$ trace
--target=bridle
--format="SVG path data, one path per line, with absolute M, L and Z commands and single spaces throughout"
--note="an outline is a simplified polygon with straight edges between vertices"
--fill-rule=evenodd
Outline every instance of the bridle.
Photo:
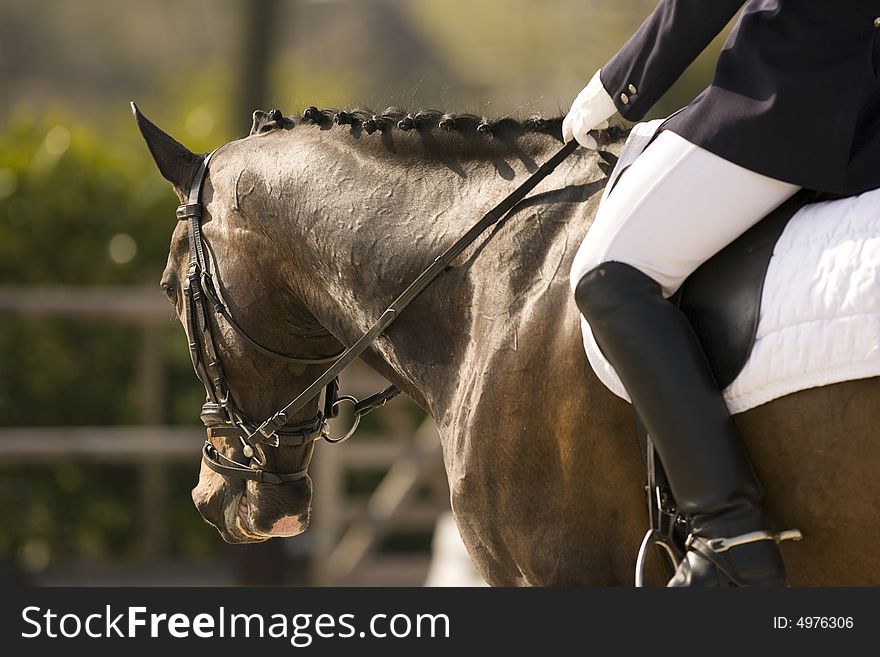
M 202 459 L 206 466 L 225 477 L 277 484 L 297 481 L 305 478 L 316 439 L 325 438 L 332 442 L 342 442 L 350 436 L 353 430 L 341 438 L 330 438 L 326 419 L 338 416 L 338 403 L 354 399 L 338 396 L 338 379 L 329 382 L 325 389 L 325 405 L 310 420 L 296 422 L 287 421 L 269 438 L 256 433 L 259 424 L 245 414 L 231 393 L 226 381 L 212 334 L 209 311 L 220 317 L 255 350 L 274 359 L 295 364 L 319 364 L 333 362 L 342 352 L 326 357 L 304 357 L 287 355 L 265 347 L 250 336 L 233 317 L 222 294 L 216 266 L 213 275 L 209 259 L 210 251 L 205 248 L 201 225 L 203 210 L 201 191 L 213 152 L 204 158 L 193 180 L 186 203 L 177 208 L 177 218 L 188 223 L 189 265 L 184 290 L 184 326 L 188 341 L 190 355 L 195 372 L 206 388 L 208 400 L 203 406 L 200 416 L 209 433 L 202 450 Z M 305 447 L 302 467 L 293 473 L 266 472 L 259 447 Z M 241 446 L 241 453 L 250 463 L 243 463 L 222 454 L 210 441 L 215 437 L 237 439 Z M 261 439 L 253 440 L 257 434 Z
M 176 209 L 177 220 L 188 222 L 189 266 L 184 289 L 184 327 L 188 340 L 190 355 L 195 372 L 206 388 L 208 399 L 199 414 L 209 433 L 202 450 L 202 461 L 211 470 L 229 479 L 251 480 L 262 483 L 283 484 L 303 480 L 306 476 L 316 440 L 323 439 L 331 443 L 342 443 L 354 433 L 362 416 L 383 405 L 401 391 L 394 384 L 361 401 L 349 395 L 338 396 L 338 375 L 374 341 L 397 317 L 401 311 L 489 227 L 507 216 L 525 196 L 578 146 L 573 139 L 560 150 L 442 254 L 397 297 L 367 332 L 350 347 L 330 356 L 308 357 L 292 356 L 269 349 L 252 338 L 234 318 L 223 296 L 216 268 L 213 277 L 203 238 L 201 224 L 204 208 L 201 195 L 209 163 L 216 150 L 203 159 L 190 186 L 187 202 Z M 256 422 L 242 411 L 227 385 L 212 334 L 210 312 L 221 318 L 254 349 L 266 356 L 291 363 L 311 365 L 334 362 L 332 366 L 285 407 L 261 423 Z M 304 447 L 300 469 L 290 473 L 268 472 L 262 449 L 266 447 Z M 354 411 L 354 424 L 343 437 L 331 438 L 326 420 L 337 416 L 341 402 L 351 403 Z M 245 462 L 225 456 L 210 442 L 213 437 L 238 439 Z M 294 422 L 291 418 L 324 389 L 324 404 L 310 420 Z

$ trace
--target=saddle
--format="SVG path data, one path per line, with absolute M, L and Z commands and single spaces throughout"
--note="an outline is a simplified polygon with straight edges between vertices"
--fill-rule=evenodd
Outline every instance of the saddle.
M 702 346 L 720 388 L 724 389 L 735 380 L 747 362 L 755 342 L 758 325 L 764 282 L 775 245 L 792 216 L 806 204 L 828 199 L 827 195 L 803 188 L 770 213 L 754 226 L 698 268 L 684 283 L 670 300 L 676 303 L 690 322 Z

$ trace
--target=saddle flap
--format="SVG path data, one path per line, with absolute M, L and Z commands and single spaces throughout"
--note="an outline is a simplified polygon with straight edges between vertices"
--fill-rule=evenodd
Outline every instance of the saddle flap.
M 776 243 L 792 216 L 806 204 L 815 200 L 815 191 L 802 189 L 770 213 L 750 229 L 698 268 L 685 282 L 672 298 L 693 326 L 721 390 L 726 388 L 740 373 L 749 357 L 756 338 L 764 281 Z

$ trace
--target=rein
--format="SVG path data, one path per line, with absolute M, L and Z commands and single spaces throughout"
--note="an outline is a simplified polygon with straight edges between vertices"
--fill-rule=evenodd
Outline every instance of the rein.
M 215 285 L 204 246 L 201 223 L 204 208 L 201 195 L 208 165 L 216 150 L 204 158 L 192 182 L 186 204 L 177 207 L 177 219 L 188 223 L 190 263 L 184 290 L 185 326 L 191 359 L 196 374 L 205 386 L 209 398 L 202 408 L 201 418 L 209 433 L 202 451 L 202 460 L 208 468 L 226 477 L 276 484 L 299 481 L 305 478 L 316 440 L 322 438 L 331 443 L 343 442 L 353 435 L 362 415 L 382 406 L 401 391 L 394 384 L 363 400 L 348 396 L 338 396 L 338 375 L 391 325 L 408 304 L 446 270 L 451 263 L 487 229 L 509 215 L 518 203 L 578 147 L 577 141 L 571 140 L 435 260 L 394 300 L 367 332 L 350 347 L 332 356 L 307 357 L 291 356 L 267 348 L 250 337 L 232 316 L 221 292 L 222 285 Z M 317 380 L 275 414 L 261 423 L 254 422 L 241 411 L 226 384 L 212 335 L 208 309 L 221 317 L 256 350 L 270 357 L 298 364 L 333 363 Z M 266 471 L 262 450 L 264 446 L 277 448 L 303 446 L 305 450 L 299 470 L 285 474 Z M 355 423 L 343 437 L 329 437 L 327 419 L 337 416 L 340 402 L 350 402 L 354 408 Z M 213 446 L 210 439 L 216 437 L 238 437 L 246 463 L 226 457 Z M 320 393 L 325 390 L 324 407 L 310 420 L 294 423 L 289 419 Z

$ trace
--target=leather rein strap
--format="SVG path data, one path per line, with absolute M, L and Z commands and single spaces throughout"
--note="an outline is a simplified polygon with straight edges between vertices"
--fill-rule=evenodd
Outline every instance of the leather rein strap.
M 578 143 L 573 140 L 564 146 L 508 196 L 491 210 L 465 234 L 444 252 L 395 299 L 366 333 L 340 356 L 338 360 L 304 391 L 258 428 L 258 432 L 265 438 L 271 437 L 278 428 L 284 426 L 288 417 L 303 408 L 307 402 L 320 393 L 321 388 L 334 378 L 369 346 L 396 318 L 407 305 L 445 270 L 447 266 L 481 235 L 488 228 L 501 220 L 535 187 L 578 147 Z
M 444 252 L 395 299 L 366 333 L 352 345 L 340 353 L 324 357 L 295 357 L 273 351 L 251 338 L 234 319 L 210 273 L 201 231 L 203 208 L 201 194 L 208 165 L 214 152 L 205 157 L 194 178 L 186 203 L 177 208 L 177 219 L 188 222 L 190 261 L 185 290 L 185 329 L 194 370 L 205 386 L 209 400 L 203 407 L 202 418 L 211 436 L 237 437 L 241 443 L 243 456 L 251 461 L 244 463 L 224 456 L 207 440 L 202 451 L 202 459 L 206 466 L 225 477 L 246 479 L 264 483 L 281 484 L 305 478 L 316 439 L 323 438 L 333 443 L 344 441 L 353 433 L 361 416 L 380 406 L 401 392 L 393 385 L 361 401 L 348 396 L 337 397 L 338 375 L 365 350 L 393 323 L 403 309 L 446 269 L 451 263 L 487 229 L 509 215 L 516 205 L 578 147 L 577 141 L 571 140 Z M 207 311 L 211 308 L 253 347 L 265 355 L 295 363 L 312 364 L 334 362 L 323 374 L 287 405 L 259 425 L 243 414 L 228 390 L 214 343 Z M 261 450 L 263 446 L 280 447 L 306 446 L 300 469 L 293 473 L 282 474 L 265 471 Z M 340 401 L 349 401 L 354 405 L 355 425 L 340 439 L 330 439 L 325 418 L 336 416 Z M 294 424 L 290 419 L 320 392 L 325 389 L 324 409 L 311 420 Z

